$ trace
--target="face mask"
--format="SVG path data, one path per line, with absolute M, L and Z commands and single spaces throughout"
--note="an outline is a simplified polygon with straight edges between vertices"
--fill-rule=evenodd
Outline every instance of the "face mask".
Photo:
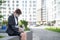
M 16 14 L 16 18 L 17 17 L 20 15 Z

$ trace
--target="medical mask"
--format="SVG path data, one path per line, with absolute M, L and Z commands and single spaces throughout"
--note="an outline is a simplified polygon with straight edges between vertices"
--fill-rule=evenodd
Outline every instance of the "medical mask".
M 20 15 L 16 14 L 16 18 L 17 17 Z

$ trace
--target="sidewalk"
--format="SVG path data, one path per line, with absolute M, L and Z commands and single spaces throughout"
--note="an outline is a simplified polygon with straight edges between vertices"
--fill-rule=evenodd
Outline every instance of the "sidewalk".
M 60 33 L 47 30 L 43 29 L 47 27 L 30 27 L 30 28 L 33 32 L 33 40 L 60 40 Z

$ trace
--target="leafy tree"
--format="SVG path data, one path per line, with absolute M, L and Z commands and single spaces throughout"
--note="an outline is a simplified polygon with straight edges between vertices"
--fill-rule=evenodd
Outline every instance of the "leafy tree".
M 1 7 L 2 3 L 3 3 L 7 2 L 5 1 L 0 0 L 0 18 L 4 17 L 1 15 L 1 9 L 4 7 Z
M 1 13 L 1 9 L 5 7 L 1 7 L 3 2 L 4 3 L 7 1 L 1 0 L 0 0 L 0 24 L 1 26 L 1 21 L 2 19 L 1 18 L 3 18 L 3 15 Z

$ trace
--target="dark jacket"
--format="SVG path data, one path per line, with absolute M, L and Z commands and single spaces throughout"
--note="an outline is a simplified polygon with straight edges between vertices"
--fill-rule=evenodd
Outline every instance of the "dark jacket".
M 9 34 L 15 34 L 20 35 L 20 32 L 18 32 L 18 28 L 15 27 L 16 24 L 15 21 L 13 13 L 10 17 L 9 15 L 8 22 L 8 27 L 6 32 Z M 17 19 L 18 21 L 18 18 Z M 17 25 L 18 25 L 18 24 L 17 23 Z

